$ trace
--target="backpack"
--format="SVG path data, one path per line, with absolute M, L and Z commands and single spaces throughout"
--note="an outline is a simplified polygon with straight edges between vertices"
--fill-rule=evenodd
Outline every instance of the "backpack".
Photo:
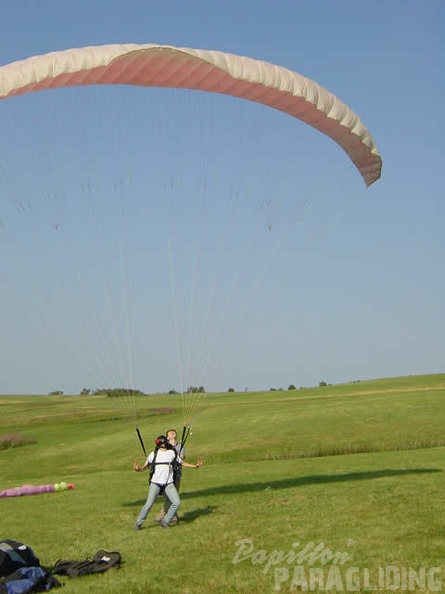
M 88 559 L 82 561 L 72 560 L 65 560 L 61 559 L 56 562 L 53 571 L 54 574 L 65 575 L 73 578 L 96 573 L 102 573 L 113 567 L 119 568 L 121 563 L 121 554 L 118 552 L 108 552 L 104 550 L 97 551 L 92 560 Z
M 49 573 L 40 567 L 22 567 L 15 572 L 0 580 L 0 594 L 30 594 L 50 590 L 51 588 L 61 586 L 60 582 Z
M 0 541 L 0 577 L 8 576 L 17 570 L 23 567 L 40 567 L 40 562 L 32 549 L 26 545 L 18 541 L 6 539 Z

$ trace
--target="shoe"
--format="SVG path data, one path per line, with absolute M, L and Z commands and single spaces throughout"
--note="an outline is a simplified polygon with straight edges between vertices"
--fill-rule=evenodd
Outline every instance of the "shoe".
M 134 525 L 134 530 L 141 530 L 142 526 L 140 525 L 136 522 L 135 527 Z
M 159 525 L 163 528 L 169 528 L 169 524 L 166 523 L 162 521 L 162 522 L 159 523 Z

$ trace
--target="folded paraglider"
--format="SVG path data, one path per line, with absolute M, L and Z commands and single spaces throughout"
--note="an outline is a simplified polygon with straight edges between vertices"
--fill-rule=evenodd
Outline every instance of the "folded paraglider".
M 0 492 L 0 498 L 11 497 L 15 497 L 27 495 L 32 495 L 51 492 L 57 492 L 66 490 L 70 490 L 74 489 L 74 485 L 72 483 L 60 482 L 62 483 L 39 485 L 35 485 L 25 484 L 19 487 L 9 488 Z

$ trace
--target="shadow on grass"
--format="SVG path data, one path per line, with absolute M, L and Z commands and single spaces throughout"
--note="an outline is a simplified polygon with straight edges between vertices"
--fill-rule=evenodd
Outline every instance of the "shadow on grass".
M 205 507 L 185 512 L 184 514 L 180 514 L 179 517 L 180 523 L 190 523 L 199 517 L 212 514 L 218 507 L 209 505 Z
M 347 473 L 334 475 L 314 475 L 261 482 L 224 485 L 213 488 L 190 492 L 180 492 L 181 500 L 197 497 L 203 497 L 223 494 L 227 495 L 268 490 L 280 490 L 290 488 L 301 487 L 307 485 L 338 483 L 351 481 L 370 480 L 379 478 L 400 477 L 441 472 L 441 469 L 433 468 L 414 468 L 410 469 L 387 469 L 372 471 Z M 145 498 L 136 501 L 124 503 L 124 507 L 128 506 L 143 505 L 145 502 Z

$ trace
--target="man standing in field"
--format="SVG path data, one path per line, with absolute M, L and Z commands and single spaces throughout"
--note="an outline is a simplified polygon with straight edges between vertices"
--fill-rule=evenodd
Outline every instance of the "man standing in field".
M 192 468 L 199 468 L 202 464 L 201 460 L 194 464 L 190 464 L 179 459 L 176 452 L 169 442 L 166 436 L 161 435 L 156 440 L 156 449 L 150 453 L 142 466 L 135 460 L 133 467 L 136 472 L 140 472 L 150 467 L 151 470 L 149 484 L 149 489 L 146 502 L 142 508 L 136 522 L 135 529 L 140 530 L 150 510 L 154 504 L 158 496 L 162 493 L 166 495 L 170 503 L 168 511 L 160 522 L 160 525 L 165 528 L 169 526 L 180 505 L 180 498 L 174 483 L 174 469 L 176 461 L 185 467 Z
M 176 452 L 179 460 L 184 461 L 186 453 L 185 446 L 177 442 L 177 431 L 174 429 L 169 429 L 165 432 L 169 443 Z M 167 514 L 171 504 L 167 496 L 164 493 L 164 505 L 163 510 L 156 515 L 156 521 L 161 522 Z M 179 493 L 182 474 L 182 464 L 178 464 L 177 470 L 174 474 L 174 482 L 177 492 Z M 176 512 L 172 520 L 171 519 L 170 525 L 176 525 L 178 522 L 178 517 Z

